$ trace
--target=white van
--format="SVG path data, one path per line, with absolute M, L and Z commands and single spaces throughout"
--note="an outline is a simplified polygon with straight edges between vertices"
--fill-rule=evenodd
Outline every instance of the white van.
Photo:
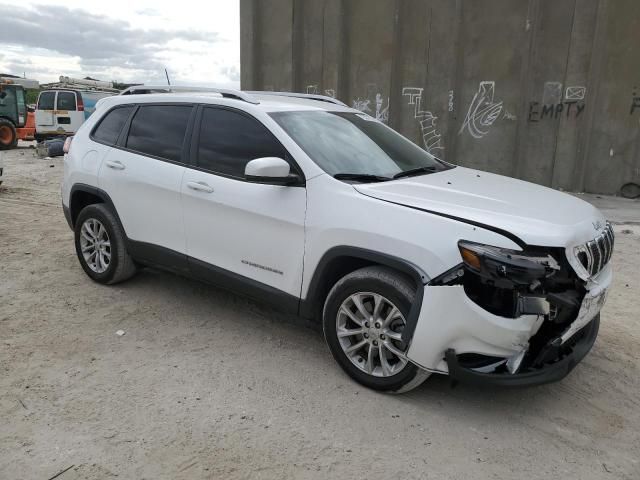
M 69 89 L 53 89 L 42 91 L 39 95 L 35 114 L 36 132 L 35 139 L 40 141 L 50 137 L 65 135 L 74 135 L 87 118 L 93 113 L 97 101 L 102 98 L 113 95 L 114 93 L 98 91 L 85 91 Z

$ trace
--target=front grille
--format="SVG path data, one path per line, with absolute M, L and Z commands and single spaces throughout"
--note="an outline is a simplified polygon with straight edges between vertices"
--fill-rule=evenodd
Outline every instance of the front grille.
M 583 245 L 576 247 L 575 252 L 578 259 L 590 276 L 595 276 L 600 272 L 609 261 L 613 252 L 614 244 L 614 233 L 611 225 L 608 221 L 601 235 Z

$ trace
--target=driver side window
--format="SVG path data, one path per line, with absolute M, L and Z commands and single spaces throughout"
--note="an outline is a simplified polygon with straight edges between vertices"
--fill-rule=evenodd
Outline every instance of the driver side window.
M 204 108 L 199 133 L 199 141 L 197 153 L 197 166 L 213 173 L 244 179 L 245 166 L 249 161 L 263 157 L 275 157 L 286 159 L 286 153 L 284 149 L 267 128 L 256 120 L 246 115 L 231 110 L 219 108 Z

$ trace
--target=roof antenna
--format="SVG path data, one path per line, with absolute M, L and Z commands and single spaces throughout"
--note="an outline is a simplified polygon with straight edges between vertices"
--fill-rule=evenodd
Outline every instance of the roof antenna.
M 170 82 L 168 73 L 166 67 L 165 69 L 165 73 L 167 81 L 167 83 L 170 87 L 171 83 Z

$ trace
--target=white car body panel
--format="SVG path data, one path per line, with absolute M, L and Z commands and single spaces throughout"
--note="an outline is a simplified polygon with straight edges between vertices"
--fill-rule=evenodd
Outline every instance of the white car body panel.
M 189 256 L 215 266 L 276 288 L 296 297 L 300 294 L 304 253 L 304 232 L 306 201 L 306 188 L 251 183 L 192 169 L 186 169 L 181 188 L 186 232 L 186 251 Z M 194 190 L 188 186 L 192 183 L 209 186 L 211 191 Z
M 467 239 L 515 250 L 519 249 L 518 245 L 498 233 L 447 218 L 396 205 L 359 194 L 356 189 L 361 185 L 349 185 L 325 174 L 307 182 L 308 207 L 307 211 L 304 279 L 302 287 L 302 297 L 306 299 L 313 274 L 324 254 L 333 247 L 349 246 L 392 255 L 418 267 L 424 283 L 460 262 L 460 255 L 457 245 L 458 240 Z
M 501 317 L 488 312 L 468 298 L 462 286 L 440 286 L 434 287 L 426 286 L 423 297 L 423 306 L 407 356 L 415 363 L 426 369 L 443 373 L 449 372 L 444 359 L 445 349 L 452 348 L 461 353 L 479 353 L 499 357 L 509 357 L 527 348 L 529 339 L 538 329 L 545 317 L 534 315 L 524 315 L 516 319 Z
M 90 131 L 97 118 L 93 118 L 84 123 L 80 128 L 78 134 L 74 138 L 68 153 L 64 155 L 62 190 L 62 202 L 64 206 L 69 207 L 71 188 L 75 185 L 85 185 L 98 187 L 98 175 L 103 157 L 112 148 L 95 142 L 89 139 L 88 135 L 84 135 L 81 133 Z
M 98 187 L 108 193 L 118 213 L 129 239 L 153 244 L 185 254 L 186 246 L 181 200 L 181 183 L 185 168 L 180 165 L 162 161 L 146 156 L 111 147 L 104 158 L 100 169 Z
M 366 195 L 412 207 L 433 211 L 484 224 L 498 227 L 515 235 L 529 245 L 544 246 L 570 246 L 584 243 L 594 238 L 594 221 L 604 224 L 605 220 L 601 213 L 592 205 L 577 198 L 555 190 L 512 178 L 457 166 L 450 170 L 431 175 L 425 175 L 403 179 L 399 181 L 357 185 L 355 189 Z

